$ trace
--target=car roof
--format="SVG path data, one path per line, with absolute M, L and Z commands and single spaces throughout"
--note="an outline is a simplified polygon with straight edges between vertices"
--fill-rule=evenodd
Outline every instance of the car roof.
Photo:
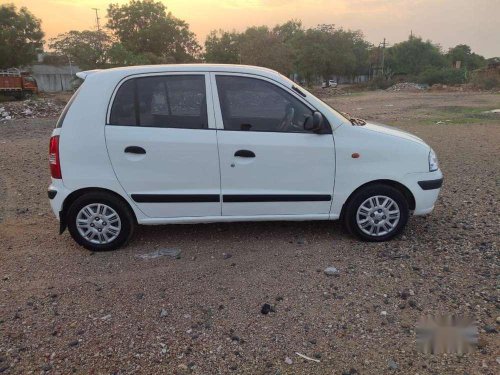
M 246 65 L 226 64 L 207 64 L 202 63 L 198 64 L 171 64 L 151 65 L 131 66 L 114 68 L 99 70 L 89 70 L 76 73 L 79 78 L 84 79 L 91 75 L 99 76 L 99 80 L 108 78 L 119 79 L 132 75 L 153 73 L 174 72 L 218 72 L 254 74 L 281 81 L 283 80 L 283 76 L 279 73 L 273 70 L 263 67 Z

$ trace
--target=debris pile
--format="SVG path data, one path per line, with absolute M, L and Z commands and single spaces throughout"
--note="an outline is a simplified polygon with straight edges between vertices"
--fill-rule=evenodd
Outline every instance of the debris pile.
M 319 88 L 315 88 L 310 91 L 316 96 L 321 97 L 327 97 L 339 95 L 346 95 L 350 93 L 344 88 L 329 86 L 331 87 Z
M 420 84 L 409 82 L 400 82 L 386 89 L 386 91 L 408 91 L 406 92 L 415 91 L 419 91 L 427 89 L 427 85 Z
M 50 99 L 40 98 L 42 99 L 29 99 L 22 101 L 8 102 L 0 103 L 0 122 L 4 122 L 12 119 L 27 118 L 45 118 L 58 117 L 64 108 L 64 104 Z

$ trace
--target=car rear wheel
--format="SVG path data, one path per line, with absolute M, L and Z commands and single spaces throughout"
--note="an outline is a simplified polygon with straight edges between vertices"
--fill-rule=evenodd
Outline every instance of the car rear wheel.
M 67 215 L 68 228 L 71 235 L 76 242 L 89 250 L 98 251 L 114 250 L 126 244 L 133 234 L 135 223 L 133 216 L 129 208 L 118 198 L 109 193 L 99 192 L 92 192 L 84 195 L 75 200 L 69 208 Z
M 351 233 L 364 240 L 378 242 L 385 241 L 390 239 L 402 232 L 408 220 L 409 214 L 409 208 L 407 200 L 401 192 L 395 188 L 387 185 L 378 184 L 376 185 L 370 185 L 357 191 L 347 204 L 344 217 L 345 223 L 347 228 Z

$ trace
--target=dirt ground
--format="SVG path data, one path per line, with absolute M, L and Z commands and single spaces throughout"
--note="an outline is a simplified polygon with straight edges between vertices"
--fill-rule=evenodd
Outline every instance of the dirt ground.
M 5 374 L 161 374 L 389 374 L 498 374 L 500 369 L 498 277 L 500 117 L 485 116 L 482 111 L 500 108 L 500 95 L 481 93 L 429 93 L 377 92 L 335 97 L 329 101 L 337 108 L 363 118 L 391 124 L 420 136 L 437 151 L 446 181 L 435 210 L 430 216 L 411 218 L 404 235 L 388 243 L 362 243 L 346 234 L 338 222 L 247 223 L 140 227 L 130 245 L 115 252 L 92 253 L 76 245 L 67 232 L 58 236 L 58 224 L 50 210 L 46 190 L 49 183 L 47 159 L 48 139 L 56 119 L 21 119 L 0 124 L 0 373 Z M 415 324 L 420 315 L 447 313 L 475 317 L 479 330 L 479 347 L 471 353 L 463 355 L 431 355 L 418 353 L 415 342 Z M 161 248 L 180 249 L 180 258 L 141 259 L 137 256 Z M 328 277 L 322 270 L 331 265 L 339 270 L 338 277 Z M 269 302 L 277 311 L 262 315 L 261 306 Z M 304 354 L 320 362 L 302 359 L 296 353 Z

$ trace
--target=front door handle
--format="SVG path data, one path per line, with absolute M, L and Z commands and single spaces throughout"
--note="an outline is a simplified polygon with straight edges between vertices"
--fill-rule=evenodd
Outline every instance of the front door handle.
M 251 158 L 255 157 L 255 153 L 249 150 L 239 150 L 235 152 L 234 156 L 236 157 L 240 157 Z
M 142 154 L 146 154 L 146 150 L 144 148 L 137 146 L 127 146 L 124 151 L 125 153 Z

